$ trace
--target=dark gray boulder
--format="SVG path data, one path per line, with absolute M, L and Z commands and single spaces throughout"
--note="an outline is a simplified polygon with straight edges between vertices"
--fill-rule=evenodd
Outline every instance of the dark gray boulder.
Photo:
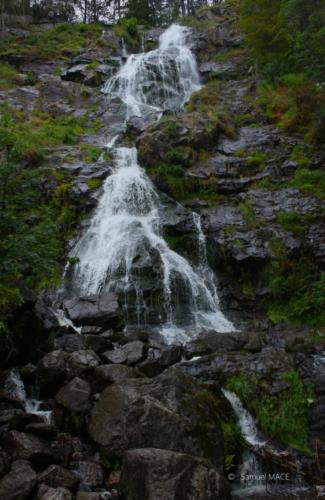
M 73 376 L 77 376 L 90 370 L 91 370 L 100 364 L 100 360 L 98 356 L 97 356 L 95 352 L 89 349 L 85 349 L 77 351 L 71 353 L 69 357 L 69 366 L 70 372 Z
M 104 389 L 107 385 L 115 383 L 120 384 L 127 380 L 127 379 L 138 378 L 140 375 L 139 371 L 135 368 L 120 364 L 111 364 L 107 365 L 101 365 L 95 368 L 92 377 L 92 381 L 95 389 L 100 390 Z
M 104 474 L 102 466 L 98 463 L 93 461 L 85 460 L 81 460 L 72 462 L 71 467 L 74 473 L 79 478 L 83 485 L 86 485 L 91 488 L 96 487 L 102 485 L 104 478 Z
M 109 293 L 107 294 L 95 295 L 76 298 L 64 301 L 64 307 L 69 317 L 75 325 L 88 326 L 101 326 L 106 328 L 115 327 L 118 325 L 122 318 L 122 312 L 119 304 L 117 295 L 113 293 Z
M 40 474 L 38 476 L 38 482 L 43 483 L 47 485 L 55 488 L 60 487 L 71 489 L 75 488 L 79 482 L 79 480 L 76 474 L 58 465 L 51 465 Z
M 44 484 L 40 484 L 35 497 L 35 500 L 72 500 L 72 495 L 69 490 L 63 487 L 53 488 Z
M 10 454 L 14 460 L 28 460 L 36 467 L 48 465 L 57 460 L 49 446 L 47 442 L 33 435 L 22 432 L 12 430 L 6 433 L 5 433 L 1 440 L 2 445 L 4 450 Z
M 163 449 L 146 448 L 127 451 L 123 463 L 121 481 L 121 489 L 126 498 L 134 500 L 222 500 L 230 499 L 229 487 L 226 480 L 209 462 L 196 457 Z
M 109 363 L 133 365 L 139 362 L 144 358 L 145 352 L 145 346 L 143 342 L 136 340 L 137 341 L 130 342 L 119 348 L 106 352 L 102 354 L 103 359 Z
M 89 432 L 93 440 L 99 445 L 106 456 L 117 455 L 122 455 L 126 449 L 141 447 L 153 447 L 183 452 L 208 458 L 217 466 L 222 467 L 223 459 L 223 443 L 218 416 L 216 401 L 212 393 L 207 393 L 199 383 L 190 377 L 185 376 L 175 368 L 171 368 L 153 379 L 130 379 L 120 384 L 113 384 L 105 389 L 92 410 L 89 423 Z
M 63 383 L 67 376 L 69 372 L 69 354 L 60 350 L 55 350 L 45 355 L 40 361 L 38 365 L 39 380 L 42 385 L 53 385 L 58 386 Z
M 3 477 L 0 481 L 0 498 L 4 500 L 23 500 L 27 499 L 36 485 L 37 475 L 28 462 L 24 460 L 17 460 L 12 463 L 10 472 Z
M 78 377 L 75 377 L 65 386 L 60 389 L 56 396 L 56 401 L 65 408 L 73 412 L 86 412 L 90 407 L 90 402 L 89 400 L 91 392 L 88 382 Z

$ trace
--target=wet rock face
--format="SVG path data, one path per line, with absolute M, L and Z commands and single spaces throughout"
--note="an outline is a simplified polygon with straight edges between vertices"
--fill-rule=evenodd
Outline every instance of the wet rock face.
M 113 453 L 121 455 L 126 449 L 141 447 L 151 447 L 179 451 L 207 458 L 218 467 L 222 467 L 222 439 L 218 422 L 218 416 L 199 384 L 183 375 L 175 369 L 152 379 L 143 379 L 128 380 L 122 385 L 111 385 L 102 393 L 91 414 L 89 425 L 89 431 L 93 440 L 99 444 L 105 454 L 109 456 Z
M 95 295 L 84 297 L 76 298 L 64 301 L 64 306 L 71 321 L 76 325 L 92 325 L 90 326 L 96 325 L 108 328 L 112 326 L 116 326 L 122 319 L 122 311 L 119 304 L 117 295 L 112 293 L 107 294 Z
M 167 498 L 171 500 L 223 500 L 230 499 L 229 487 L 225 480 L 210 463 L 193 456 L 172 451 L 152 448 L 130 450 L 126 453 L 122 471 L 121 488 L 124 495 L 133 500 L 163 500 Z

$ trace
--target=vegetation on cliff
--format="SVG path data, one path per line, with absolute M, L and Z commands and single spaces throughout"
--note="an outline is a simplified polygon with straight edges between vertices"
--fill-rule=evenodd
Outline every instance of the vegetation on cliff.
M 313 401 L 312 388 L 305 388 L 297 372 L 292 371 L 285 374 L 282 378 L 281 382 L 285 389 L 276 394 L 270 394 L 270 381 L 264 380 L 257 376 L 253 376 L 249 377 L 244 373 L 231 377 L 227 382 L 227 388 L 237 394 L 245 404 L 256 416 L 259 427 L 270 437 L 281 443 L 305 452 L 309 452 L 308 439 L 308 431 L 307 408 Z
M 318 142 L 324 141 L 325 119 L 325 90 L 324 85 L 325 63 L 325 8 L 323 0 L 276 0 L 271 2 L 267 0 L 244 0 L 239 3 L 240 15 L 240 25 L 247 35 L 247 42 L 251 50 L 252 63 L 257 63 L 258 69 L 265 79 L 260 86 L 260 101 L 266 106 L 268 114 L 277 120 L 284 129 L 289 132 L 300 132 L 305 134 L 307 140 Z

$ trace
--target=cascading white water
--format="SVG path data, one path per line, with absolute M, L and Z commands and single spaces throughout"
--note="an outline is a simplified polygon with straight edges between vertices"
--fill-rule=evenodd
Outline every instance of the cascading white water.
M 21 402 L 26 412 L 32 414 L 36 415 L 42 418 L 44 422 L 48 423 L 52 423 L 52 411 L 44 409 L 44 403 L 36 398 L 30 397 L 27 396 L 25 386 L 18 371 L 14 369 L 8 372 L 5 378 L 4 383 L 4 387 L 6 391 L 12 398 L 17 400 Z
M 255 446 L 263 446 L 266 444 L 266 440 L 262 438 L 258 430 L 255 420 L 252 416 L 244 407 L 239 397 L 234 393 L 226 389 L 222 389 L 223 394 L 227 399 L 231 405 L 238 420 L 239 427 L 244 438 L 250 445 Z
M 78 241 L 70 256 L 79 259 L 71 274 L 74 288 L 80 293 L 87 294 L 114 291 L 124 295 L 127 320 L 129 324 L 158 326 L 167 341 L 185 341 L 192 334 L 204 329 L 220 331 L 232 331 L 235 327 L 221 314 L 213 274 L 207 264 L 205 242 L 198 215 L 194 215 L 194 222 L 198 230 L 198 246 L 201 264 L 194 268 L 186 259 L 169 248 L 161 233 L 159 213 L 164 208 L 154 187 L 144 171 L 138 164 L 136 148 L 117 147 L 115 138 L 110 143 L 110 150 L 114 158 L 113 171 L 104 184 L 103 193 L 90 225 Z M 109 96 L 118 97 L 127 105 L 127 118 L 134 115 L 144 117 L 168 109 L 177 109 L 182 107 L 193 91 L 199 88 L 199 78 L 194 57 L 186 43 L 189 33 L 189 29 L 173 24 L 160 38 L 159 48 L 151 52 L 131 55 L 118 73 L 107 82 L 105 89 Z
M 142 117 L 147 114 L 160 112 L 164 110 L 175 110 L 181 108 L 193 92 L 200 88 L 200 81 L 195 59 L 190 49 L 186 43 L 189 36 L 189 29 L 174 24 L 161 35 L 158 48 L 147 53 L 133 54 L 129 56 L 125 64 L 116 75 L 111 78 L 104 87 L 104 91 L 110 95 L 120 97 L 127 107 L 127 117 L 134 116 Z

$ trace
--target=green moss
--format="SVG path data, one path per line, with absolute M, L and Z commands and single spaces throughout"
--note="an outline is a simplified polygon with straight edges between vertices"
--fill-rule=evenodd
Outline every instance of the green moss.
M 291 184 L 307 194 L 314 196 L 321 199 L 325 199 L 325 178 L 323 170 L 320 169 L 316 170 L 309 170 L 306 168 L 299 168 L 296 172 Z
M 99 61 L 95 60 L 97 61 L 94 61 L 88 64 L 87 67 L 89 69 L 96 69 L 99 65 Z
M 239 204 L 239 208 L 248 226 L 253 227 L 257 227 L 260 225 L 260 221 L 258 220 L 254 210 L 254 208 L 251 201 L 247 199 Z
M 6 90 L 15 87 L 18 83 L 18 71 L 13 67 L 6 63 L 0 63 L 0 90 Z
M 100 147 L 87 143 L 81 143 L 80 146 L 81 156 L 82 160 L 88 163 L 94 163 L 98 160 L 100 156 L 104 151 L 104 149 Z
M 97 40 L 101 36 L 102 28 L 99 24 L 60 24 L 49 30 L 31 32 L 27 35 L 7 36 L 1 37 L 0 44 L 0 52 L 5 55 L 8 54 L 26 54 L 37 57 L 48 59 L 66 59 L 70 56 L 79 52 L 81 48 L 96 44 Z
M 293 371 L 283 375 L 281 379 L 289 383 L 291 388 L 285 390 L 280 393 L 273 396 L 268 393 L 269 382 L 256 376 L 249 376 L 243 373 L 230 378 L 227 382 L 226 387 L 237 394 L 248 408 L 251 411 L 256 415 L 258 425 L 265 434 L 283 444 L 307 453 L 310 453 L 308 442 L 308 428 L 307 409 L 313 398 L 312 393 L 312 389 L 304 386 L 297 372 Z
M 100 188 L 102 184 L 102 180 L 98 179 L 91 179 L 87 181 L 87 183 L 90 189 L 98 189 Z
M 306 146 L 298 145 L 293 150 L 290 156 L 290 159 L 296 162 L 299 168 L 309 168 L 312 164 L 310 147 L 307 151 Z
M 265 166 L 265 162 L 267 158 L 266 154 L 261 152 L 255 151 L 250 154 L 246 159 L 246 163 L 248 166 L 257 167 L 262 170 Z
M 297 213 L 293 211 L 287 212 L 283 211 L 279 211 L 277 215 L 277 222 L 285 229 L 292 232 L 297 234 L 302 233 L 305 231 L 307 225 L 315 221 L 320 216 L 315 213 L 303 215 Z

